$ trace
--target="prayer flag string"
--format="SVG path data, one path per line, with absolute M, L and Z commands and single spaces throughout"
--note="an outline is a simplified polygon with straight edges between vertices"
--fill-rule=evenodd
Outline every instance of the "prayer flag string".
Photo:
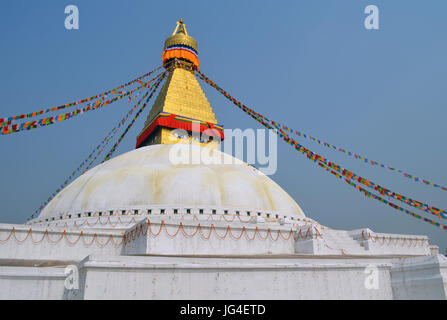
M 86 172 L 91 167 L 93 163 L 102 152 L 107 144 L 111 141 L 116 133 L 132 114 L 139 106 L 144 99 L 149 93 L 155 85 L 155 82 L 154 85 L 146 91 L 145 95 L 140 99 L 136 105 L 132 108 L 130 110 L 123 119 L 119 122 L 117 126 L 113 128 L 101 142 L 89 155 L 71 174 L 59 187 L 56 191 L 52 193 L 50 197 L 42 204 L 28 220 L 35 218 L 52 199 L 63 189 L 84 166 L 90 159 L 92 159 L 88 165 L 87 165 L 82 174 Z M 155 79 L 158 79 L 163 75 L 161 74 Z M 93 157 L 93 154 L 96 152 L 98 153 Z
M 162 81 L 163 81 L 166 75 L 166 71 L 161 74 L 161 75 L 157 80 L 157 81 L 154 85 L 154 87 L 143 105 L 138 111 L 132 120 L 127 127 L 118 140 L 114 145 L 106 156 L 101 163 L 103 163 L 108 160 L 110 159 L 110 158 L 113 154 L 120 143 L 133 125 L 141 113 L 145 108 Z
M 39 120 L 35 120 L 30 122 L 26 122 L 19 124 L 15 124 L 4 126 L 1 133 L 3 135 L 14 133 L 27 130 L 31 130 L 45 126 L 51 125 L 63 121 L 68 120 L 74 117 L 82 114 L 89 111 L 98 109 L 105 106 L 109 105 L 126 97 L 142 89 L 147 87 L 148 84 L 158 77 L 158 76 L 145 83 L 142 83 L 142 85 L 137 87 L 132 90 L 127 92 L 106 101 L 104 96 L 102 100 L 97 100 L 93 106 L 93 104 L 89 104 L 83 108 L 74 110 L 74 111 L 47 118 L 43 118 Z
M 345 149 L 336 146 L 327 142 L 321 140 L 312 136 L 291 128 L 269 119 L 265 118 L 267 120 L 276 127 L 297 135 L 301 137 L 307 138 L 312 141 L 331 149 L 341 152 L 349 156 L 351 156 L 365 163 L 387 169 L 397 173 L 401 173 L 405 177 L 414 181 L 423 183 L 426 185 L 441 189 L 442 190 L 447 191 L 447 187 L 419 177 L 408 173 L 400 169 L 395 168 L 384 164 L 374 160 L 369 159 L 363 156 Z
M 387 204 L 393 208 L 400 211 L 431 224 L 447 231 L 447 226 L 441 224 L 437 222 L 412 212 L 389 201 L 377 195 L 366 190 L 353 182 L 347 178 L 343 179 L 343 176 L 335 172 L 320 162 L 318 162 L 318 165 L 338 178 L 341 179 L 351 186 L 358 190 L 360 192 L 364 194 L 364 196 L 377 200 L 385 204 Z
M 8 117 L 0 118 L 0 128 L 6 126 L 11 125 L 13 120 L 29 118 L 46 113 L 64 109 L 73 106 L 77 105 L 93 100 L 104 97 L 110 94 L 122 94 L 122 92 L 118 90 L 133 84 L 137 82 L 141 83 L 141 80 L 149 76 L 159 70 L 161 66 L 127 83 L 123 84 L 118 87 L 97 95 L 74 102 L 42 110 L 24 114 L 12 116 Z
M 312 141 L 331 149 L 341 152 L 345 154 L 361 161 L 368 164 L 378 166 L 392 171 L 397 173 L 401 173 L 403 176 L 416 182 L 420 182 L 433 187 L 438 188 L 442 190 L 447 191 L 447 187 L 438 184 L 430 181 L 408 173 L 400 169 L 395 168 L 384 164 L 374 160 L 369 159 L 363 156 L 345 149 L 341 148 L 329 143 L 304 133 L 281 124 L 270 120 L 272 124 L 283 129 L 284 130 L 297 135 L 301 137 L 310 139 Z
M 275 126 L 271 120 L 247 107 L 241 103 L 212 81 L 196 68 L 193 69 L 185 64 L 184 67 L 191 70 L 205 82 L 223 94 L 226 98 L 253 118 L 269 129 L 275 129 L 274 131 L 279 135 L 290 145 L 294 145 L 295 149 L 308 156 L 306 157 L 315 162 L 317 161 L 323 165 L 329 166 L 335 170 L 342 172 L 337 174 L 341 177 L 345 176 L 348 180 L 352 178 L 356 178 L 358 182 L 373 188 L 381 193 L 394 198 L 407 204 L 430 213 L 439 217 L 437 218 L 446 218 L 444 210 L 437 208 L 409 198 L 377 185 L 373 185 L 371 181 L 357 175 L 355 175 L 351 172 L 307 149 L 291 138 L 279 127 Z M 430 223 L 447 231 L 447 226 L 438 223 L 432 220 L 423 217 L 409 211 L 389 202 L 386 202 L 392 207 L 396 209 L 412 215 L 414 217 Z M 371 198 L 378 200 L 383 199 L 377 196 Z M 366 196 L 372 194 L 368 192 L 363 194 Z M 272 123 L 274 126 L 273 128 L 268 122 Z

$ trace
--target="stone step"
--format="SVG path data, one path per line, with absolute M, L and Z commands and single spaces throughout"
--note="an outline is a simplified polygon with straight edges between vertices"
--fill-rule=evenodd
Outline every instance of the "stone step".
M 365 249 L 361 246 L 359 242 L 355 240 L 349 235 L 347 231 L 328 229 L 326 229 L 321 232 L 323 239 L 326 243 L 325 243 L 330 249 L 339 250 L 343 250 L 344 253 L 354 254 L 358 254 L 365 253 Z

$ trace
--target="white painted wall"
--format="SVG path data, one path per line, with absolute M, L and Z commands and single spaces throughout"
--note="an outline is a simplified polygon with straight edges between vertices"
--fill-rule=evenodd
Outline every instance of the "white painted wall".
M 175 255 L 193 255 L 216 254 L 224 255 L 259 254 L 294 254 L 294 240 L 293 235 L 289 237 L 290 231 L 290 227 L 274 226 L 265 226 L 253 224 L 243 224 L 236 222 L 231 223 L 231 229 L 234 239 L 227 230 L 229 222 L 191 221 L 185 221 L 182 223 L 183 229 L 174 237 L 169 236 L 177 233 L 179 226 L 179 222 L 168 221 L 164 224 L 159 234 L 161 220 L 151 219 L 152 234 L 146 221 L 142 221 L 133 228 L 126 232 L 127 237 L 131 238 L 123 249 L 123 254 L 128 255 L 154 254 Z M 278 229 L 282 232 L 278 238 Z M 240 236 L 244 227 L 246 231 Z M 196 236 L 189 237 L 192 233 Z M 146 234 L 142 235 L 143 230 Z
M 378 267 L 379 290 L 366 290 L 364 283 L 366 276 L 364 270 L 370 263 L 363 261 L 324 260 L 318 261 L 311 259 L 225 259 L 203 258 L 147 257 L 121 257 L 111 260 L 96 256 L 85 260 L 81 267 L 82 281 L 86 284 L 85 291 L 80 296 L 86 299 L 273 299 L 392 299 L 392 291 L 389 273 L 391 265 L 387 263 L 372 261 Z
M 110 244 L 102 246 L 112 234 L 118 243 L 125 232 L 129 233 L 136 229 L 134 223 L 128 223 L 127 228 L 123 225 L 105 225 L 67 229 L 67 238 L 74 242 L 82 231 L 84 238 L 74 245 L 65 240 L 64 228 L 34 226 L 30 235 L 30 226 L 0 224 L 0 299 L 174 299 L 393 299 L 447 299 L 447 258 L 440 255 L 428 255 L 432 250 L 423 236 L 380 235 L 392 239 L 404 237 L 423 240 L 421 246 L 401 246 L 396 249 L 391 245 L 361 247 L 365 240 L 358 239 L 359 229 L 349 232 L 331 229 L 309 223 L 301 226 L 305 238 L 273 241 L 270 237 L 266 239 L 249 240 L 244 236 L 238 241 L 229 236 L 225 239 L 220 239 L 213 234 L 209 240 L 204 240 L 200 235 L 190 238 L 181 233 L 171 238 L 163 231 L 157 238 L 149 235 L 137 237 L 126 246 Z M 292 226 L 298 231 L 300 227 L 284 223 L 266 223 L 262 218 L 246 223 L 195 219 L 183 219 L 185 231 L 189 234 L 194 232 L 200 222 L 204 236 L 208 234 L 212 224 L 222 236 L 229 224 L 236 236 L 244 226 L 251 238 L 256 227 L 264 238 L 269 227 L 274 238 L 280 229 L 285 237 Z M 70 263 L 78 263 L 80 270 L 80 291 L 75 293 L 64 289 L 64 267 Z M 178 229 L 179 219 L 174 216 L 160 216 L 152 218 L 154 232 L 158 231 L 162 219 L 166 222 L 169 234 L 173 234 Z M 364 284 L 367 276 L 365 268 L 372 265 L 378 268 L 379 289 L 367 289 Z M 30 260 L 50 261 L 60 260 L 61 265 L 57 267 L 31 267 Z M 207 259 L 199 255 L 213 255 Z M 145 226 L 145 220 L 136 225 Z M 193 255 L 187 259 L 180 255 Z M 95 236 L 98 240 L 89 245 Z M 225 255 L 233 258 L 218 258 Z M 357 254 L 346 257 L 346 253 Z M 420 254 L 425 256 L 407 257 Z
M 393 292 L 395 299 L 427 299 L 431 300 L 436 299 L 447 299 L 447 258 L 442 255 L 434 255 L 434 256 L 407 258 L 408 259 L 396 259 L 393 263 L 391 271 L 391 279 L 393 288 Z
M 107 230 L 102 231 L 88 230 L 68 230 L 65 236 L 59 241 L 63 235 L 64 229 L 33 227 L 31 234 L 29 233 L 30 227 L 23 225 L 0 224 L 0 240 L 6 240 L 9 236 L 9 241 L 0 241 L 0 259 L 27 259 L 50 260 L 80 260 L 91 254 L 108 254 L 112 256 L 121 254 L 121 246 L 116 246 L 110 241 L 108 245 L 102 246 L 100 244 L 105 244 L 112 234 L 116 243 L 121 241 L 123 232 Z M 79 238 L 81 232 L 83 232 L 81 239 L 75 244 L 70 244 Z M 96 233 L 96 239 L 90 246 L 90 244 Z M 49 234 L 44 235 L 47 229 Z M 11 235 L 12 229 L 14 231 Z
M 57 268 L 53 267 L 46 268 L 32 267 L 10 267 L 0 266 L 0 299 L 22 299 L 20 300 L 29 299 L 62 299 L 64 295 L 64 279 L 65 281 L 64 267 Z

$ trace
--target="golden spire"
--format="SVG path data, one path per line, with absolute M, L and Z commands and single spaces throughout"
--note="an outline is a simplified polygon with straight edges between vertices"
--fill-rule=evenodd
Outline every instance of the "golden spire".
M 148 116 L 143 129 L 137 139 L 137 147 L 158 144 L 191 143 L 197 143 L 203 146 L 217 149 L 219 140 L 213 139 L 218 136 L 223 140 L 223 127 L 218 124 L 211 106 L 193 73 L 188 68 L 180 67 L 177 62 L 192 65 L 199 67 L 197 52 L 197 42 L 187 33 L 185 23 L 180 18 L 172 35 L 166 40 L 163 55 L 163 63 L 168 72 L 166 80 Z M 183 129 L 188 133 L 180 137 L 176 136 L 175 129 Z M 203 138 L 203 134 L 213 137 L 208 141 Z M 201 136 L 198 141 L 196 134 L 199 130 Z

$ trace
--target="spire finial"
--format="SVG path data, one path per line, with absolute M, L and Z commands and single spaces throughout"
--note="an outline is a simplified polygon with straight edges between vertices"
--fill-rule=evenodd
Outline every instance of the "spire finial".
M 184 23 L 182 18 L 180 18 L 180 19 L 177 23 L 176 27 L 172 35 L 173 36 L 178 33 L 181 33 L 186 35 L 187 37 L 188 35 L 188 34 L 186 30 L 186 27 Z

